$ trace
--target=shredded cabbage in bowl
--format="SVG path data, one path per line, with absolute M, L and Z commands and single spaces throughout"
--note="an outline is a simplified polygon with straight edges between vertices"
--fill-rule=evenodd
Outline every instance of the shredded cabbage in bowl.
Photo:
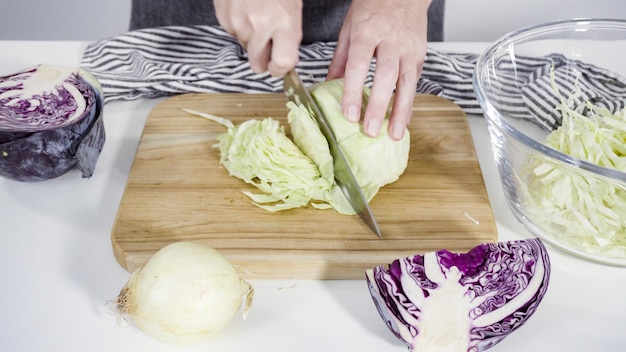
M 552 230 L 552 235 L 560 242 L 584 252 L 605 257 L 626 258 L 626 178 L 621 180 L 591 173 L 582 169 L 551 160 L 542 155 L 530 154 L 519 176 L 527 182 L 521 182 L 526 208 L 533 220 Z M 606 168 L 626 172 L 626 108 L 615 113 L 588 102 L 583 106 L 574 109 L 564 100 L 557 108 L 562 112 L 562 125 L 547 136 L 545 145 L 576 158 Z

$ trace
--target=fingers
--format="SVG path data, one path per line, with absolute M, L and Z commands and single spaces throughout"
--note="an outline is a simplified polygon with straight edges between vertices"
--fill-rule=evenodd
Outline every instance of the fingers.
M 270 38 L 256 38 L 252 37 L 243 44 L 248 53 L 248 58 L 250 65 L 251 69 L 256 73 L 261 73 L 267 71 L 269 62 L 271 58 L 271 43 Z
M 360 33 L 358 32 L 353 35 L 358 39 L 353 40 L 351 29 L 349 25 L 344 24 L 340 32 L 334 55 L 330 63 L 326 80 L 330 80 L 340 78 L 344 78 L 344 88 L 342 98 L 342 111 L 346 119 L 351 122 L 359 122 L 361 117 L 363 87 L 368 73 L 375 48 L 368 40 L 359 40 Z
M 395 140 L 402 139 L 412 114 L 416 86 L 420 75 L 426 51 L 427 12 L 430 0 L 353 0 L 348 11 L 337 45 L 335 54 L 329 68 L 327 79 L 344 78 L 344 89 L 342 107 L 347 120 L 355 122 L 359 121 L 362 103 L 362 90 L 368 75 L 372 58 L 376 57 L 376 65 L 371 93 L 363 117 L 363 133 L 374 138 L 380 134 L 391 100 L 392 110 L 389 120 L 388 135 Z
M 413 111 L 413 104 L 416 94 L 416 88 L 421 72 L 422 64 L 416 63 L 411 59 L 400 60 L 400 72 L 396 84 L 396 90 L 393 102 L 392 114 L 389 121 L 388 134 L 393 140 L 401 140 L 410 121 Z
M 299 45 L 302 39 L 302 32 L 289 29 L 282 29 L 274 33 L 270 44 L 271 52 L 267 69 L 273 77 L 281 77 L 285 76 L 287 72 L 296 66 L 298 62 L 298 51 Z
M 282 77 L 297 64 L 299 47 L 302 37 L 302 2 L 298 0 L 269 0 L 261 2 L 257 0 L 215 0 L 214 4 L 219 22 L 227 32 L 237 38 L 241 44 L 247 51 L 251 69 L 258 74 L 269 71 L 271 75 Z
M 361 113 L 363 88 L 370 68 L 372 57 L 374 53 L 374 47 L 364 42 L 360 44 L 356 42 L 351 45 L 349 54 L 346 61 L 346 69 L 344 75 L 344 88 L 342 100 L 343 113 L 350 122 L 359 122 Z
M 376 48 L 365 44 L 361 45 L 355 40 L 350 49 L 349 53 L 339 45 L 331 66 L 335 69 L 329 68 L 328 79 L 338 78 L 342 73 L 344 78 L 344 89 L 342 101 L 343 111 L 347 121 L 358 122 L 361 116 L 362 102 L 362 92 L 370 68 L 372 56 L 376 55 L 376 67 L 370 97 L 363 118 L 363 132 L 370 137 L 377 137 L 380 133 L 393 96 L 392 112 L 389 120 L 388 135 L 395 140 L 402 139 L 413 112 L 413 103 L 415 96 L 415 90 L 421 71 L 418 58 L 411 55 L 398 56 L 395 49 L 382 43 Z
M 298 49 L 302 36 L 301 31 L 296 31 L 289 29 L 280 28 L 273 32 L 256 32 L 248 39 L 240 41 L 248 53 L 248 59 L 252 70 L 256 73 L 262 73 L 268 71 L 273 76 L 278 77 L 282 77 L 291 69 L 295 67 L 298 61 Z
M 399 62 L 397 57 L 392 48 L 381 45 L 377 51 L 376 71 L 369 101 L 364 116 L 363 121 L 364 133 L 371 137 L 375 137 L 379 134 L 394 90 L 396 85 L 399 69 Z
M 252 70 L 257 73 L 262 73 L 268 71 L 273 76 L 278 77 L 282 77 L 291 69 L 295 67 L 298 61 L 298 49 L 301 38 L 298 32 L 288 31 L 281 31 L 270 34 L 272 37 L 253 37 L 247 43 L 247 48 L 250 65 Z
M 331 80 L 339 78 L 342 78 L 346 69 L 346 64 L 348 56 L 350 46 L 349 45 L 349 40 L 350 36 L 349 27 L 344 26 L 340 32 L 334 54 L 330 63 L 326 80 Z

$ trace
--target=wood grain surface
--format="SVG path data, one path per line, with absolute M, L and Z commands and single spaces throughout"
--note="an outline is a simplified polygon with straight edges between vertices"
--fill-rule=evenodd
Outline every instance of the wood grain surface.
M 213 147 L 219 134 L 225 132 L 225 128 L 218 124 L 182 111 L 187 108 L 224 117 L 239 123 L 249 119 L 275 118 L 286 124 L 286 97 L 282 94 L 184 94 L 167 99 L 154 108 L 148 117 L 121 202 L 111 236 L 114 254 L 121 265 L 131 272 L 141 266 L 161 247 L 175 241 L 195 241 L 214 247 L 230 260 L 243 277 L 250 279 L 362 279 L 367 268 L 387 263 L 399 257 L 441 249 L 463 252 L 481 243 L 497 241 L 497 231 L 465 115 L 461 109 L 450 101 L 434 96 L 420 95 L 416 97 L 410 130 L 411 136 L 410 160 L 407 169 L 397 182 L 382 188 L 370 204 L 383 234 L 382 240 L 372 234 L 357 216 L 342 215 L 330 210 L 304 208 L 272 213 L 256 207 L 241 191 L 256 189 L 233 177 L 219 164 L 219 150 Z

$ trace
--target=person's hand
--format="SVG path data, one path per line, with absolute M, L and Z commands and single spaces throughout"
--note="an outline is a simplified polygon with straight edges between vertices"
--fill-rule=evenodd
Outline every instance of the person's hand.
M 258 74 L 268 70 L 272 76 L 282 77 L 291 69 L 295 67 L 298 61 L 298 51 L 302 36 L 302 0 L 215 0 L 214 4 L 218 21 L 227 32 L 237 38 L 248 53 L 251 69 Z
M 427 11 L 431 0 L 353 0 L 340 33 L 335 53 L 330 65 L 327 79 L 344 78 L 344 89 L 342 103 L 344 114 L 349 121 L 359 122 L 362 102 L 362 92 L 369 69 L 372 58 L 376 57 L 376 68 L 370 98 L 363 118 L 364 134 L 375 138 L 380 132 L 383 120 L 393 96 L 392 110 L 388 132 L 389 136 L 395 140 L 401 139 L 411 117 L 416 87 L 422 68 L 427 49 Z

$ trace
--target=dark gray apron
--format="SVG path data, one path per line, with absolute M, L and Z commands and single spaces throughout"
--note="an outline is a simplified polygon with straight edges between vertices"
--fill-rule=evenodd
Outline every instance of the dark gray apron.
M 207 0 L 132 0 L 130 30 L 163 26 L 190 25 L 218 25 L 214 10 L 213 1 Z M 336 41 L 351 0 L 303 0 L 303 45 L 315 42 L 323 42 Z M 428 41 L 443 41 L 444 0 L 432 0 L 428 15 Z

